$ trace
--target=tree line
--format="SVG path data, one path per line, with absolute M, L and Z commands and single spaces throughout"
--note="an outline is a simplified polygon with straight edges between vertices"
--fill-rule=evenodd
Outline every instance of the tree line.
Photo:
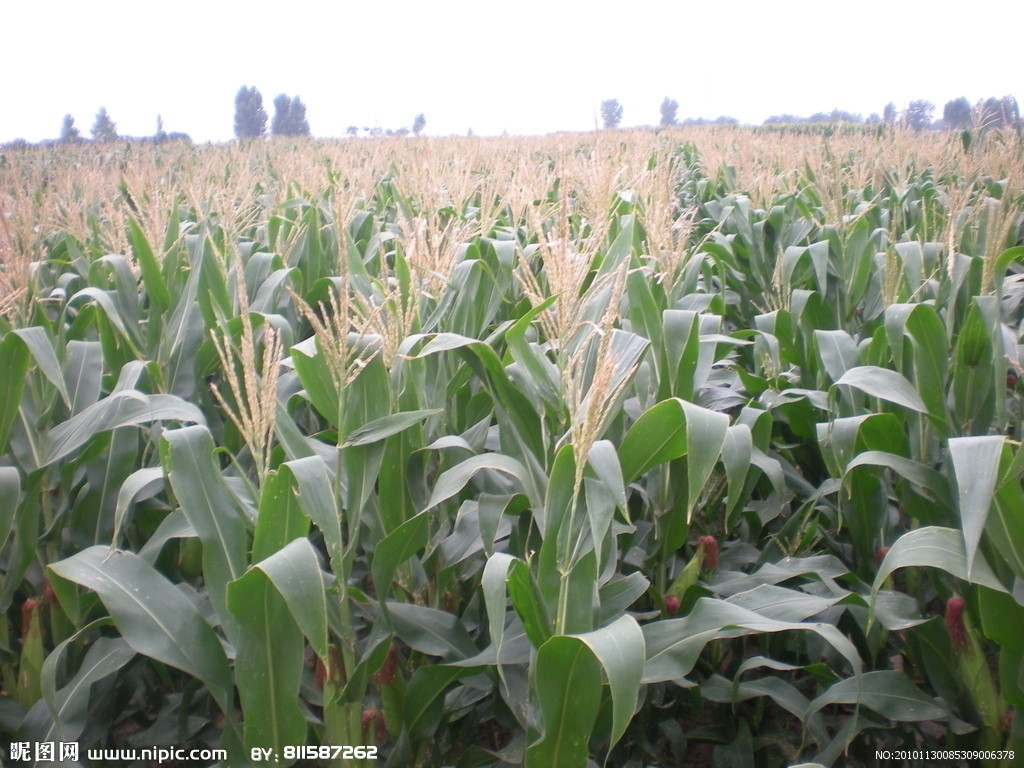
M 256 87 L 242 86 L 236 95 L 235 102 L 234 133 L 239 140 L 249 140 L 266 136 L 268 116 L 263 106 L 262 96 Z M 310 128 L 305 116 L 306 108 L 298 96 L 292 97 L 282 94 L 274 99 L 274 116 L 270 126 L 270 136 L 310 136 Z M 422 131 L 426 124 L 425 116 L 420 112 L 414 119 L 411 131 L 417 135 Z M 408 133 L 410 129 L 402 128 L 395 131 L 389 130 L 365 128 L 365 131 L 372 134 L 385 132 L 389 135 Z M 357 134 L 359 130 L 357 126 L 349 126 L 346 132 L 351 135 Z
M 269 135 L 296 137 L 311 136 L 310 126 L 306 115 L 306 106 L 299 96 L 278 95 L 273 102 L 274 115 L 271 120 L 263 105 L 263 98 L 256 87 L 242 86 L 235 97 L 234 134 L 240 141 L 267 136 L 269 119 Z M 92 141 L 99 143 L 107 143 L 129 138 L 135 141 L 161 142 L 178 140 L 191 141 L 190 135 L 184 133 L 164 131 L 162 117 L 157 116 L 157 130 L 152 136 L 138 137 L 120 136 L 116 124 L 105 107 L 101 106 L 89 131 Z M 58 142 L 69 144 L 83 142 L 87 140 L 76 125 L 74 117 L 70 113 L 63 116 Z M 426 125 L 425 116 L 421 113 L 415 116 L 411 130 L 417 136 Z M 364 128 L 366 132 L 372 134 L 380 133 L 397 134 L 408 133 L 411 129 L 401 128 L 396 131 L 380 129 Z M 346 133 L 353 135 L 359 132 L 358 126 L 349 126 Z M 11 145 L 29 144 L 23 140 L 15 140 Z
M 840 109 L 803 116 L 788 114 L 773 115 L 762 121 L 765 126 L 793 124 L 853 124 L 901 126 L 915 131 L 1017 128 L 1023 127 L 1019 105 L 1014 96 L 1008 95 L 1001 98 L 989 97 L 973 104 L 964 96 L 945 102 L 941 117 L 933 119 L 935 105 L 925 100 L 912 100 L 901 113 L 892 101 L 886 105 L 881 113 L 872 113 L 866 118 Z M 271 120 L 264 107 L 262 96 L 256 87 L 242 86 L 235 96 L 234 134 L 238 140 L 250 140 L 268 135 L 275 136 L 303 137 L 311 135 L 305 104 L 298 96 L 278 95 L 273 102 L 274 115 Z M 660 106 L 659 125 L 663 127 L 682 125 L 734 125 L 740 121 L 725 115 L 712 119 L 690 117 L 680 121 L 678 117 L 679 102 L 666 96 Z M 116 141 L 123 138 L 105 107 L 100 107 L 90 131 L 92 140 L 99 143 Z M 625 112 L 617 98 L 603 100 L 599 107 L 604 129 L 618 128 Z M 361 130 L 368 134 L 402 135 L 411 132 L 418 136 L 426 125 L 425 115 L 420 113 L 415 116 L 411 128 L 388 129 L 365 127 Z M 157 131 L 151 136 L 130 138 L 135 141 L 163 142 L 177 140 L 192 141 L 186 133 L 164 131 L 161 117 L 157 115 Z M 71 114 L 65 114 L 58 141 L 62 143 L 85 142 Z M 345 133 L 358 136 L 360 128 L 351 124 Z M 10 145 L 29 143 L 18 139 Z
M 105 107 L 100 107 L 90 131 L 93 141 L 100 143 L 116 141 L 122 138 L 130 138 L 120 136 L 117 131 L 117 127 Z M 140 137 L 131 137 L 133 141 L 148 141 L 158 143 L 169 141 L 192 141 L 188 134 L 180 132 L 168 132 L 164 130 L 162 117 L 158 115 L 156 132 L 152 136 Z M 74 118 L 70 113 L 64 116 L 58 141 L 62 143 L 76 143 L 86 141 L 75 124 Z
M 884 124 L 909 128 L 915 131 L 930 129 L 962 130 L 974 128 L 1017 128 L 1022 126 L 1020 110 L 1015 97 L 1007 95 L 1001 98 L 991 97 L 972 105 L 965 96 L 950 100 L 944 106 L 942 117 L 933 120 L 935 105 L 927 100 L 912 100 L 901 113 L 892 102 L 886 105 L 881 114 L 873 113 L 867 117 L 837 109 L 827 112 L 820 112 L 807 116 L 798 116 L 790 114 L 773 115 L 764 120 L 764 125 L 796 123 L 849 123 L 873 125 Z M 739 120 L 724 115 L 712 120 L 701 118 L 688 118 L 680 122 L 678 118 L 679 103 L 666 96 L 660 107 L 660 126 L 719 124 L 737 124 Z M 624 111 L 618 100 L 613 98 L 601 102 L 601 116 L 604 128 L 609 129 L 619 127 Z

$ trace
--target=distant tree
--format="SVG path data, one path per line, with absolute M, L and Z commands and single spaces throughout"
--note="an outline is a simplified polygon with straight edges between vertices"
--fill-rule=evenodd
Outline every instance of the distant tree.
M 863 118 L 860 114 L 852 113 L 838 109 L 834 109 L 828 116 L 828 122 L 835 123 L 839 123 L 843 122 L 859 124 L 863 122 Z
M 426 124 L 426 119 L 423 113 L 418 113 L 414 119 L 412 127 L 412 132 L 418 136 L 424 128 Z
M 884 108 L 882 118 L 883 122 L 888 125 L 895 125 L 898 118 L 898 112 L 893 102 L 889 102 Z
M 736 118 L 731 116 L 725 115 L 721 115 L 714 120 L 714 124 L 719 125 L 737 125 L 740 121 Z
M 877 125 L 881 123 L 882 119 L 878 113 L 871 113 L 866 120 L 866 124 L 871 125 Z
M 163 126 L 162 115 L 157 115 L 157 128 L 153 138 L 156 143 L 162 143 L 167 141 L 169 134 L 164 130 Z
M 349 125 L 346 130 L 346 133 L 351 136 L 356 136 L 359 130 L 358 126 L 354 125 Z
M 234 133 L 239 140 L 260 137 L 264 135 L 268 116 L 263 106 L 262 94 L 254 87 L 242 86 L 236 95 L 235 102 Z
M 292 100 L 291 108 L 289 114 L 289 119 L 291 135 L 298 136 L 310 136 L 310 127 L 306 115 L 306 106 L 297 95 Z
M 306 108 L 298 96 L 291 98 L 284 94 L 279 94 L 274 101 L 275 112 L 271 127 L 271 134 L 277 136 L 310 136 L 310 129 L 306 116 Z
M 271 126 L 271 134 L 275 136 L 289 135 L 289 115 L 291 107 L 291 98 L 284 94 L 279 94 L 274 100 L 274 114 Z
M 101 107 L 97 115 L 94 123 L 91 129 L 91 134 L 94 140 L 98 142 L 105 142 L 116 141 L 118 137 L 115 124 L 110 117 L 105 107 Z
M 910 102 L 905 111 L 903 117 L 905 124 L 914 131 L 918 132 L 927 128 L 931 125 L 931 119 L 934 106 L 931 102 L 924 100 L 916 100 Z
M 623 114 L 623 109 L 617 99 L 609 99 L 602 102 L 601 107 L 601 115 L 605 129 L 614 129 L 620 124 Z
M 678 101 L 665 97 L 660 107 L 661 116 L 660 121 L 660 126 L 672 126 L 677 124 Z
M 74 117 L 70 114 L 66 114 L 63 119 L 60 137 L 60 141 L 64 143 L 74 143 L 81 140 L 81 136 L 79 131 L 74 124 Z
M 945 105 L 943 111 L 943 122 L 946 129 L 953 130 L 963 130 L 971 127 L 972 123 L 972 110 L 969 102 L 964 96 L 956 99 L 948 101 Z

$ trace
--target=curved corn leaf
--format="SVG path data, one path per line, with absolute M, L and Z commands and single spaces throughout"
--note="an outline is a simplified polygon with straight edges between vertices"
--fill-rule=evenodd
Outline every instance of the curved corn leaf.
M 107 547 L 97 545 L 49 566 L 61 577 L 95 591 L 99 596 L 125 641 L 137 652 L 182 670 L 204 683 L 224 712 L 231 713 L 233 685 L 232 674 L 222 645 L 195 605 L 169 581 L 140 558 L 129 552 L 119 551 L 109 554 Z

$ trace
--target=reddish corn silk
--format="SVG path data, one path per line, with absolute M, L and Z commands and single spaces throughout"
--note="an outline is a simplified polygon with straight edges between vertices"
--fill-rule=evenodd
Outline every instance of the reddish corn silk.
M 57 604 L 58 600 L 56 593 L 48 576 L 45 576 L 43 583 L 43 600 L 48 604 L 53 605 Z
M 399 651 L 397 646 L 392 644 L 389 649 L 387 657 L 380 670 L 373 675 L 375 681 L 381 686 L 388 685 L 394 682 L 397 672 L 399 656 Z
M 30 632 L 35 613 L 42 607 L 44 601 L 36 599 L 30 598 L 25 600 L 22 606 L 22 640 L 24 641 Z
M 364 739 L 368 737 L 371 729 L 376 740 L 376 744 L 383 744 L 386 740 L 386 725 L 383 713 L 375 708 L 371 708 L 363 711 L 361 720 L 362 730 Z
M 680 606 L 680 598 L 674 595 L 666 595 L 664 598 L 665 611 L 668 616 L 674 616 L 678 613 Z
M 880 567 L 885 558 L 890 550 L 890 547 L 885 546 L 877 549 L 875 553 L 875 558 L 876 566 Z
M 327 675 L 327 671 L 326 666 L 320 658 L 317 658 L 315 662 L 314 673 L 314 684 L 317 691 L 322 691 Z
M 704 566 L 708 569 L 716 569 L 719 564 L 719 553 L 717 540 L 712 536 L 701 536 L 698 541 L 698 545 L 702 549 L 704 558 Z
M 956 596 L 947 600 L 944 618 L 954 650 L 965 651 L 968 647 L 966 627 L 963 618 L 963 614 L 965 606 L 965 601 L 962 597 Z
M 1013 390 L 1016 386 L 1018 379 L 1017 375 L 1013 372 L 1009 372 L 1006 376 L 1006 387 Z

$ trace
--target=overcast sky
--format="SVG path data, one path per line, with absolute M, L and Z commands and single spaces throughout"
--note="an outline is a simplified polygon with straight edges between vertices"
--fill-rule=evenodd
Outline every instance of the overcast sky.
M 679 101 L 679 118 L 729 115 L 753 124 L 779 112 L 804 115 L 836 108 L 868 115 L 892 101 L 900 108 L 916 98 L 936 103 L 938 117 L 946 101 L 964 95 L 971 101 L 1011 93 L 1024 102 L 1024 69 L 1019 36 L 1024 24 L 1024 3 L 975 1 L 964 4 L 863 0 L 859 2 L 783 0 L 572 2 L 556 0 L 391 0 L 385 3 L 356 2 L 143 0 L 5 0 L 2 14 L 0 140 L 56 138 L 66 112 L 86 137 L 102 104 L 122 135 L 151 135 L 161 114 L 165 130 L 186 132 L 199 142 L 231 139 L 235 95 L 242 84 L 259 88 L 269 114 L 277 93 L 301 96 L 314 136 L 339 136 L 349 126 L 410 127 L 416 112 L 425 113 L 427 134 L 524 134 L 593 129 L 602 99 L 618 98 L 624 109 L 623 126 L 657 123 L 663 97 Z

